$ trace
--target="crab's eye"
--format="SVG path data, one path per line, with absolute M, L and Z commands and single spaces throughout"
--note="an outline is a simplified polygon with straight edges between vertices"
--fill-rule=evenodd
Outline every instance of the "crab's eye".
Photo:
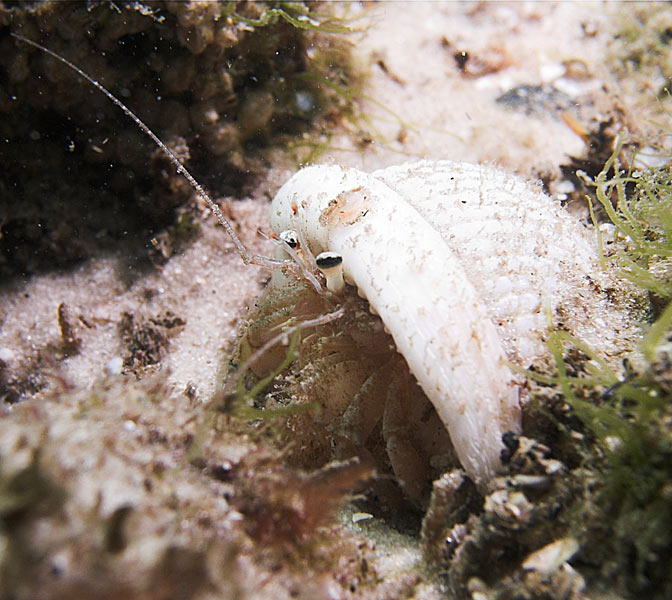
M 326 283 L 327 289 L 336 294 L 340 294 L 344 291 L 345 284 L 343 276 L 343 259 L 340 254 L 333 252 L 322 252 L 315 258 L 317 266 L 326 278 Z
M 295 231 L 291 230 L 286 230 L 279 233 L 279 238 L 288 245 L 291 249 L 297 249 L 299 246 L 299 240 L 298 235 Z
M 340 254 L 333 252 L 321 252 L 316 258 L 316 263 L 320 270 L 325 270 L 340 266 L 344 260 Z

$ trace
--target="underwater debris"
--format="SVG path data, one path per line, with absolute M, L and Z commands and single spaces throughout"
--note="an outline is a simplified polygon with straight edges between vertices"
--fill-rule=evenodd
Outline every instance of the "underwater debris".
M 185 326 L 185 321 L 168 311 L 163 315 L 148 319 L 126 312 L 122 316 L 119 326 L 121 338 L 127 352 L 123 359 L 123 363 L 126 370 L 137 372 L 160 363 L 169 343 L 169 337 L 176 335 Z
M 609 66 L 619 77 L 624 90 L 632 97 L 650 96 L 652 92 L 661 100 L 665 101 L 670 95 L 669 81 L 672 74 L 672 17 L 664 5 L 657 3 L 638 3 L 623 15 L 617 10 L 615 16 L 616 30 L 611 38 L 607 58 Z
M 360 483 L 373 475 L 373 470 L 356 459 L 343 462 L 333 462 L 311 472 L 301 472 L 283 465 L 274 454 L 264 457 L 253 453 L 233 468 L 232 481 L 239 483 L 232 501 L 234 506 L 245 518 L 244 530 L 267 551 L 274 547 L 287 558 L 287 551 L 296 551 L 319 542 L 321 529 L 335 524 L 338 511 Z
M 529 116 L 533 115 L 538 117 L 563 113 L 573 109 L 574 104 L 568 95 L 549 84 L 543 85 L 521 85 L 507 91 L 496 99 L 496 103 Z

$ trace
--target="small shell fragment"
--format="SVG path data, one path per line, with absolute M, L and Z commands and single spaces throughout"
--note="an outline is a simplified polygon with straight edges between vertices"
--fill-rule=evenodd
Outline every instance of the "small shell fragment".
M 579 549 L 579 545 L 577 540 L 571 537 L 566 537 L 555 541 L 530 554 L 522 564 L 523 569 L 537 571 L 545 575 L 550 575 L 561 567 L 566 561 L 570 560 Z
M 357 512 L 352 515 L 352 521 L 353 523 L 357 523 L 362 521 L 369 520 L 373 518 L 373 515 L 369 513 L 361 512 Z

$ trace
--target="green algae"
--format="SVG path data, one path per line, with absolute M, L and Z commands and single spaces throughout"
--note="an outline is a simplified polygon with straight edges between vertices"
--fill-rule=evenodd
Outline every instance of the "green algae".
M 669 164 L 650 168 L 623 168 L 619 162 L 622 146 L 619 142 L 601 172 L 592 180 L 584 178 L 594 188 L 597 201 L 613 226 L 615 233 L 610 256 L 605 256 L 605 239 L 601 238 L 602 260 L 616 262 L 622 275 L 638 287 L 650 292 L 658 308 L 640 347 L 643 363 L 636 368 L 626 361 L 620 374 L 591 348 L 561 330 L 550 329 L 547 343 L 555 363 L 555 374 L 528 373 L 529 377 L 541 384 L 553 386 L 579 422 L 581 437 L 576 447 L 582 456 L 582 489 L 565 516 L 570 530 L 582 542 L 581 559 L 592 566 L 586 570 L 593 589 L 617 592 L 625 597 L 646 592 L 652 598 L 667 598 L 672 591 L 672 392 L 668 382 L 671 367 L 667 350 L 672 322 L 672 280 L 667 264 L 672 254 L 672 168 Z M 575 362 L 577 354 L 583 357 L 582 365 Z

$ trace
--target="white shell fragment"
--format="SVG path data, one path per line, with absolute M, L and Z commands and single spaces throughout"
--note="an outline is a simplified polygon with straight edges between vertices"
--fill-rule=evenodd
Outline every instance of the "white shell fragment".
M 579 545 L 576 539 L 568 537 L 552 542 L 530 554 L 522 564 L 523 569 L 537 571 L 543 574 L 548 575 L 559 569 L 564 563 L 572 558 L 579 549 Z
M 550 198 L 524 181 L 488 166 L 442 161 L 421 161 L 368 173 L 334 165 L 312 166 L 299 171 L 278 192 L 271 205 L 270 224 L 275 232 L 298 229 L 313 255 L 332 251 L 342 256 L 345 281 L 354 285 L 380 316 L 409 367 L 446 426 L 462 466 L 479 485 L 488 481 L 499 468 L 502 433 L 520 430 L 519 387 L 507 359 L 526 367 L 545 352 L 546 309 L 562 309 L 563 317 L 579 337 L 605 329 L 600 317 L 585 316 L 590 280 L 597 254 L 592 234 Z

